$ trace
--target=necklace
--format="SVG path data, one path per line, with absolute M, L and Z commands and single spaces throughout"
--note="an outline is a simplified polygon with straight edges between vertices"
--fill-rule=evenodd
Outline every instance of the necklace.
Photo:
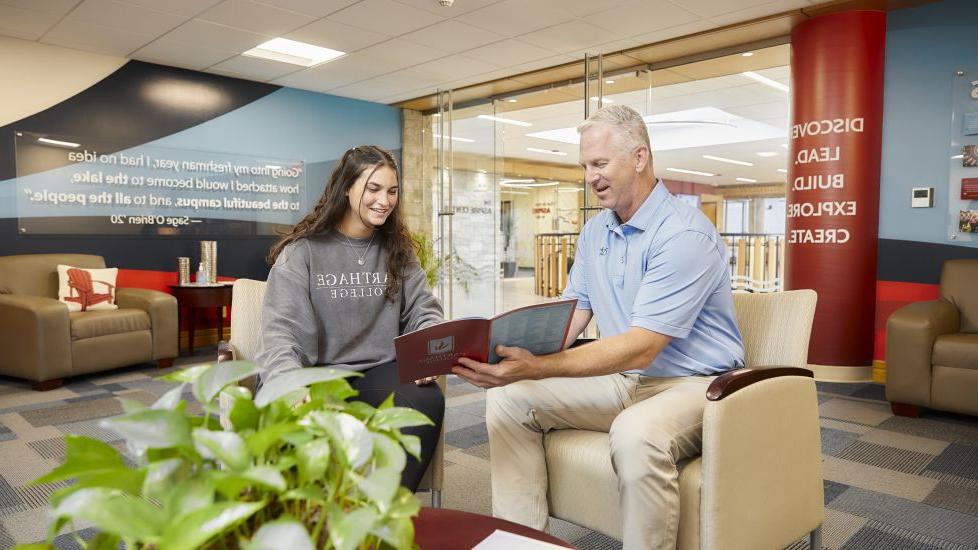
M 365 258 L 374 239 L 376 235 L 376 231 L 374 231 L 367 245 L 364 249 L 362 254 L 358 253 L 355 247 L 346 235 L 341 232 L 340 233 L 344 238 L 357 260 L 358 265 L 363 266 L 365 263 Z

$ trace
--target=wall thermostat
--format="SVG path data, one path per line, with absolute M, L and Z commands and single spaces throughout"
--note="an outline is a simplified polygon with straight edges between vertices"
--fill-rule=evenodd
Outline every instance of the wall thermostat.
M 911 208 L 926 208 L 934 206 L 934 187 L 924 187 L 920 188 L 912 188 L 912 199 Z

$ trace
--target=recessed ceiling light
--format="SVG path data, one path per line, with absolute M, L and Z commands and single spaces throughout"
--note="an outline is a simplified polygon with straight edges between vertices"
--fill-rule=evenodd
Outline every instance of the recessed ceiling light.
M 789 172 L 785 169 L 780 168 L 776 170 L 781 173 L 786 173 Z
M 483 169 L 480 169 L 477 171 L 483 174 L 489 173 L 488 172 L 488 171 Z
M 501 193 L 516 195 L 528 195 L 531 193 L 524 191 L 518 191 L 506 189 L 502 190 L 501 189 Z
M 474 139 L 461 137 L 457 136 L 443 136 L 455 141 L 469 143 L 474 143 L 475 141 Z M 439 139 L 443 137 L 441 134 L 433 134 L 433 137 Z
M 699 171 L 683 169 L 679 168 L 671 168 L 666 168 L 666 170 L 669 171 L 688 174 L 705 176 L 710 177 L 715 176 L 716 174 Z
M 604 97 L 601 98 L 602 103 L 614 103 L 614 100 L 610 98 Z M 598 101 L 599 98 L 596 96 L 592 96 L 590 99 L 593 101 Z
M 585 190 L 582 188 L 558 188 L 557 191 L 563 193 L 583 192 Z
M 751 57 L 755 54 L 752 52 L 745 52 L 741 54 L 744 57 Z
M 608 79 L 610 80 L 605 80 L 605 84 L 613 84 L 616 82 L 613 80 Z
M 520 184 L 516 183 L 508 183 L 500 182 L 500 186 L 505 187 L 525 188 L 544 187 L 558 186 L 560 182 L 552 181 L 554 182 L 530 183 L 524 183 Z
M 555 155 L 558 156 L 567 156 L 567 153 L 562 151 L 556 150 L 551 150 L 533 147 L 527 147 L 526 150 L 532 152 Z
M 77 143 L 57 140 L 50 139 L 41 137 L 43 138 L 38 138 L 38 141 L 47 144 L 65 147 L 76 148 L 81 145 Z
M 702 155 L 702 157 L 708 159 L 721 162 L 746 166 L 754 166 L 754 164 L 749 162 L 731 159 L 709 155 Z
M 761 83 L 788 93 L 790 88 L 786 85 L 751 71 L 747 71 L 740 73 L 744 76 Z
M 748 178 L 737 177 L 735 180 L 740 182 L 751 183 L 757 183 L 757 180 Z
M 335 59 L 346 54 L 345 52 L 317 46 L 283 38 L 275 38 L 243 53 L 242 55 L 260 58 L 309 67 Z
M 478 118 L 486 120 L 490 120 L 501 123 L 515 125 L 519 126 L 528 127 L 532 126 L 532 123 L 511 119 L 489 115 L 483 115 L 478 115 Z
M 537 181 L 534 179 L 503 179 L 498 182 L 502 185 L 516 183 L 531 183 Z
M 771 157 L 777 156 L 779 154 L 776 152 L 767 151 L 757 152 L 757 156 L 766 158 Z
M 519 100 L 515 99 L 511 99 L 513 98 L 509 99 L 508 98 L 507 102 L 511 103 L 515 103 Z

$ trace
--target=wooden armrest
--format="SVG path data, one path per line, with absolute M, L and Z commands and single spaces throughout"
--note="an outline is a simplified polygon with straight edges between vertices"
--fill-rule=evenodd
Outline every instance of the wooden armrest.
M 711 401 L 718 401 L 751 384 L 775 377 L 788 376 L 800 376 L 812 378 L 813 374 L 811 370 L 795 367 L 776 367 L 763 369 L 743 368 L 728 372 L 716 378 L 707 389 L 707 399 Z

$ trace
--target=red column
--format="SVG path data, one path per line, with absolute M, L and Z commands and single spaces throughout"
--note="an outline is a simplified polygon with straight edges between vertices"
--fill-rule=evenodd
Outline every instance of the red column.
M 787 205 L 785 289 L 811 288 L 818 292 L 818 302 L 809 353 L 809 363 L 838 366 L 864 366 L 872 363 L 877 250 L 883 83 L 886 13 L 878 11 L 850 11 L 813 18 L 794 27 L 792 34 L 792 124 L 789 130 L 790 146 Z

